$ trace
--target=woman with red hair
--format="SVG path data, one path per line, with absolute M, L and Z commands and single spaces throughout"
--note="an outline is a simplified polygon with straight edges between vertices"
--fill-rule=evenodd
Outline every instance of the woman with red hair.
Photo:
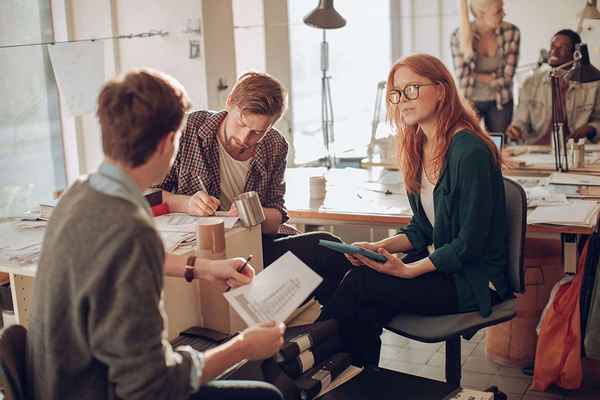
M 388 117 L 397 134 L 399 163 L 413 215 L 412 221 L 394 236 L 375 243 L 360 242 L 354 244 L 381 253 L 388 260 L 382 263 L 357 255 L 345 255 L 355 267 L 347 274 L 319 319 L 337 319 L 340 323 L 344 344 L 353 354 L 353 363 L 378 365 L 382 326 L 398 312 L 409 312 L 433 315 L 479 310 L 482 316 L 490 315 L 492 305 L 511 296 L 507 272 L 504 187 L 501 170 L 501 156 L 487 133 L 483 131 L 473 110 L 459 93 L 451 75 L 441 61 L 429 55 L 419 54 L 406 57 L 395 64 L 389 74 L 387 84 Z M 400 258 L 393 253 L 408 253 L 411 257 Z

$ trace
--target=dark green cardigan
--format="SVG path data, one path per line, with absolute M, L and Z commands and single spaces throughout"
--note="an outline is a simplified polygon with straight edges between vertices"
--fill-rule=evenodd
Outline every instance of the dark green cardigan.
M 491 314 L 491 300 L 487 283 L 491 281 L 502 299 L 512 296 L 508 279 L 507 262 L 505 210 L 505 195 L 501 170 L 496 164 L 490 151 L 483 141 L 473 134 L 463 130 L 453 137 L 446 156 L 445 164 L 433 193 L 436 225 L 432 227 L 423 209 L 419 193 L 409 193 L 408 197 L 413 213 L 412 221 L 399 232 L 405 233 L 415 250 L 422 251 L 433 242 L 435 250 L 429 257 L 437 270 L 452 275 L 456 284 L 460 311 L 470 311 L 478 309 L 483 317 Z

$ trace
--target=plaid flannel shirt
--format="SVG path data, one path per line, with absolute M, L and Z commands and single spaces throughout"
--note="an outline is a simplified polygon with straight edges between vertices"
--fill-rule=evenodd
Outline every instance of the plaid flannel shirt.
M 217 136 L 220 125 L 227 115 L 226 110 L 217 113 L 208 111 L 197 111 L 190 114 L 179 142 L 179 147 L 175 161 L 168 174 L 159 186 L 163 190 L 179 194 L 192 195 L 204 189 L 213 197 L 217 198 L 221 195 L 219 165 L 219 146 Z M 271 128 L 257 146 L 255 155 L 251 162 L 244 191 L 256 191 L 263 207 L 278 209 L 282 215 L 282 222 L 286 222 L 289 218 L 284 204 L 285 184 L 284 178 L 288 148 L 287 142 L 277 130 Z M 279 233 L 298 233 L 293 227 L 284 224 L 279 228 Z
M 496 79 L 491 83 L 496 89 L 496 102 L 498 109 L 502 109 L 503 105 L 509 102 L 513 97 L 513 80 L 518 62 L 519 58 L 520 44 L 520 32 L 517 26 L 505 21 L 496 30 L 496 35 L 498 50 L 502 52 L 502 60 L 496 72 Z M 462 89 L 464 97 L 470 100 L 475 83 L 475 78 L 477 58 L 477 52 L 467 59 L 460 48 L 460 31 L 456 28 L 451 37 L 451 49 L 454 67 L 459 86 Z

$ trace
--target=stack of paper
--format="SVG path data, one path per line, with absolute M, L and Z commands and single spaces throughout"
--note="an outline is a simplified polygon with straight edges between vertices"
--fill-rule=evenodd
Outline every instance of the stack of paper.
M 197 217 L 182 213 L 171 213 L 158 216 L 154 219 L 156 228 L 163 242 L 164 246 L 167 251 L 173 251 L 179 248 L 187 245 L 191 246 L 195 244 L 196 238 L 196 228 L 206 217 Z M 224 220 L 224 226 L 225 230 L 232 229 L 238 220 L 238 217 L 223 216 L 217 213 L 218 217 Z
M 41 251 L 43 238 L 45 231 L 44 226 L 37 227 L 29 225 L 25 227 L 19 226 L 19 222 L 7 222 L 0 224 L 0 260 L 21 265 L 29 265 L 35 263 L 39 258 Z
M 525 188 L 526 195 L 527 201 L 527 205 L 530 209 L 532 207 L 545 206 L 553 206 L 568 205 L 567 196 L 563 193 L 552 192 L 548 187 L 537 186 L 539 187 L 533 187 Z
M 571 200 L 568 205 L 558 206 L 544 206 L 538 207 L 528 214 L 528 224 L 548 224 L 574 226 L 587 227 L 594 227 L 597 221 L 600 206 L 596 201 L 582 200 Z
M 585 175 L 577 174 L 564 173 L 556 172 L 551 175 L 549 180 L 550 184 L 561 185 L 568 185 L 591 186 L 600 186 L 600 176 Z

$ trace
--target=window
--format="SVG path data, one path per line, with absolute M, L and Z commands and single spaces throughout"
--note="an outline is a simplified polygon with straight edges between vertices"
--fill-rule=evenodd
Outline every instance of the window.
M 386 79 L 391 63 L 390 0 L 376 0 L 365 2 L 346 0 L 337 0 L 334 7 L 348 21 L 344 28 L 326 31 L 329 48 L 329 68 L 334 116 L 335 150 L 337 157 L 364 157 L 370 136 L 377 82 Z M 290 30 L 290 51 L 292 74 L 291 104 L 294 109 L 292 126 L 294 135 L 296 162 L 302 164 L 325 156 L 321 126 L 321 95 L 320 44 L 322 40 L 322 31 L 303 24 L 303 17 L 315 8 L 318 2 L 314 0 L 294 0 L 288 2 Z
M 18 215 L 43 201 L 51 199 L 54 192 L 65 189 L 66 183 L 63 150 L 59 116 L 59 101 L 57 89 L 46 46 L 24 46 L 22 47 L 0 48 L 0 93 L 4 94 L 0 107 L 0 187 L 0 217 Z M 0 46 L 7 45 L 45 42 L 53 39 L 51 23 L 50 5 L 48 0 L 0 1 Z

